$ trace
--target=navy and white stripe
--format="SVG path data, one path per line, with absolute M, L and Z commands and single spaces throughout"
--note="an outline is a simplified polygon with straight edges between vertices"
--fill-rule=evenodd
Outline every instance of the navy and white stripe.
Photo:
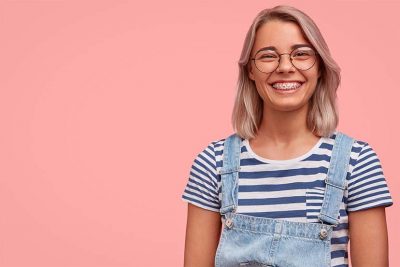
M 238 205 L 237 213 L 254 216 L 274 218 L 304 222 L 318 222 L 317 217 L 321 207 L 324 194 L 324 181 L 327 173 L 336 132 L 327 138 L 322 137 L 312 149 L 302 156 L 288 160 L 273 160 L 262 158 L 253 152 L 246 138 L 242 143 L 240 160 L 241 168 L 239 175 Z M 348 212 L 366 209 L 378 206 L 391 206 L 393 203 L 378 156 L 368 143 L 357 140 L 353 145 L 351 152 L 347 180 L 348 188 L 345 192 L 341 206 L 339 225 L 335 229 L 332 237 L 331 266 L 348 266 Z M 219 212 L 221 197 L 221 177 L 217 172 L 222 166 L 223 150 L 225 138 L 212 142 L 194 159 L 187 184 L 181 198 L 185 201 L 208 210 Z

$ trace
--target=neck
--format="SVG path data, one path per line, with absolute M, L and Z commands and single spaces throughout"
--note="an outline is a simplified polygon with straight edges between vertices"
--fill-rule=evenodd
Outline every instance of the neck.
M 263 118 L 259 129 L 256 136 L 256 139 L 261 139 L 276 145 L 286 145 L 295 144 L 309 138 L 313 139 L 318 138 L 312 132 L 311 130 L 307 128 L 306 122 L 308 110 L 308 105 L 305 105 L 299 109 L 291 111 L 282 111 L 270 109 L 264 107 Z

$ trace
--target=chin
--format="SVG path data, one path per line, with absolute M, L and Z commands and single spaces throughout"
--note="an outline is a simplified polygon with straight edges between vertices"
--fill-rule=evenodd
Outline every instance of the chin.
M 272 101 L 269 100 L 266 104 L 264 100 L 265 105 L 269 106 L 273 110 L 285 112 L 296 111 L 301 109 L 306 108 L 309 101 L 302 101 L 305 99 L 286 99 L 286 101 L 282 101 L 281 99 L 276 99 L 276 98 Z

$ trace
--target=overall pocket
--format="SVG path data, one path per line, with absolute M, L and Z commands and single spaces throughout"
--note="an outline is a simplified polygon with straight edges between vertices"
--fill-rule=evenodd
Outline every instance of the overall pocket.
M 282 236 L 280 241 L 279 248 L 276 252 L 274 262 L 276 266 L 295 267 L 327 267 L 331 266 L 330 261 L 331 254 L 330 249 L 330 241 L 326 240 L 311 239 L 294 237 L 288 236 Z
M 218 246 L 215 259 L 215 267 L 232 267 L 245 266 L 249 267 L 254 266 L 268 266 L 267 262 L 268 252 L 272 243 L 274 235 L 267 233 L 263 233 L 247 229 L 235 228 L 235 224 L 231 229 L 224 228 L 223 236 Z

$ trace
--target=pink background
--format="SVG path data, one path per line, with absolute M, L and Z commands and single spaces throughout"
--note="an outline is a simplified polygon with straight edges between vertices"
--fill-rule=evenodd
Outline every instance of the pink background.
M 0 267 L 129 266 L 182 266 L 185 232 L 187 204 L 180 199 L 194 158 L 210 141 L 222 138 L 231 133 L 230 116 L 233 104 L 237 74 L 237 63 L 246 32 L 256 14 L 262 9 L 280 4 L 292 5 L 308 13 L 320 28 L 334 57 L 342 69 L 342 84 L 339 89 L 340 130 L 360 140 L 366 141 L 378 152 L 395 205 L 386 210 L 389 229 L 391 266 L 399 266 L 400 229 L 396 225 L 400 218 L 398 203 L 399 187 L 398 138 L 400 134 L 399 119 L 399 93 L 400 38 L 398 33 L 400 2 L 376 1 L 316 1 L 152 1 L 130 1 L 0 1 L 0 123 Z

